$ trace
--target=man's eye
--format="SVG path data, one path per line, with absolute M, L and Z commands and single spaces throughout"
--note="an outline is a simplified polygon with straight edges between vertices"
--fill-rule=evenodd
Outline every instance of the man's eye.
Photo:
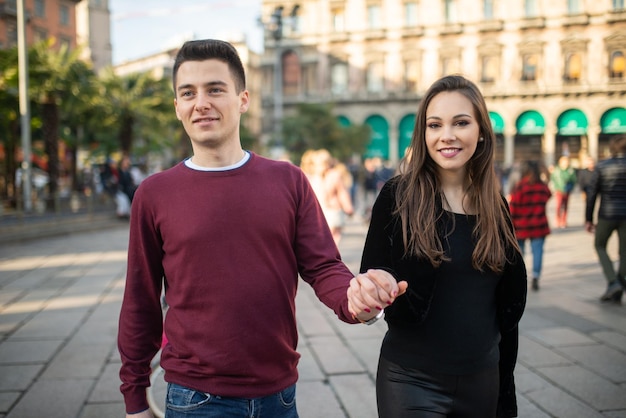
M 181 93 L 181 97 L 189 97 L 193 95 L 194 94 L 190 91 L 184 91 Z

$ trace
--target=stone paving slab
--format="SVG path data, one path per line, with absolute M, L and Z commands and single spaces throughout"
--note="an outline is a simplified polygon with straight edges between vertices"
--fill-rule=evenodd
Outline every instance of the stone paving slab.
M 370 376 L 361 372 L 360 374 L 347 374 L 331 376 L 329 380 L 345 407 L 347 416 L 352 417 L 373 418 L 377 417 L 376 401 L 375 394 L 375 387 Z
M 76 417 L 78 417 L 84 407 L 87 398 L 94 384 L 94 380 L 82 379 L 51 379 L 47 380 L 38 380 L 32 386 L 9 412 L 6 418 Z
M 48 418 L 93 418 L 124 416 L 118 373 L 120 361 L 115 342 L 119 310 L 123 293 L 128 225 L 117 224 L 103 230 L 37 239 L 0 246 L 0 418 L 24 418 L 44 416 Z M 527 309 L 520 325 L 520 350 L 516 376 L 520 418 L 626 417 L 626 306 L 601 305 L 597 299 L 606 286 L 593 247 L 593 237 L 582 230 L 582 223 L 571 222 L 573 226 L 564 231 L 558 230 L 548 237 L 540 292 L 529 292 Z M 301 282 L 296 302 L 301 360 L 299 367 L 298 408 L 302 418 L 376 417 L 374 384 L 380 344 L 387 328 L 383 320 L 370 327 L 341 323 L 334 314 L 320 303 L 306 283 Z M 353 220 L 346 229 L 340 247 L 343 259 L 355 273 L 358 268 L 366 226 Z M 581 209 L 573 198 L 570 219 L 582 219 Z M 616 255 L 616 241 L 609 241 L 609 253 Z
M 626 409 L 626 391 L 610 381 L 588 370 L 576 365 L 561 367 L 548 367 L 540 368 L 539 371 L 548 379 L 552 382 L 561 387 L 566 387 L 569 392 L 586 403 L 592 406 L 599 411 L 621 409 Z

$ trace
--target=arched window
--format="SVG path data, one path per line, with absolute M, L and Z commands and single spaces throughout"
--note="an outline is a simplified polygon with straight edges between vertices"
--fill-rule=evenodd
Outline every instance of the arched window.
M 283 56 L 282 62 L 283 64 L 283 93 L 286 95 L 297 95 L 299 92 L 301 73 L 299 59 L 296 53 L 292 51 L 288 51 Z
M 411 59 L 404 62 L 404 78 L 405 90 L 408 92 L 415 92 L 417 91 L 419 75 L 419 61 Z
M 448 23 L 457 23 L 457 19 L 456 0 L 444 0 L 444 12 L 445 22 Z
M 383 62 L 373 62 L 368 64 L 366 77 L 367 87 L 367 92 L 379 92 L 383 91 L 384 85 L 384 81 Z
M 578 81 L 581 79 L 582 69 L 582 58 L 581 53 L 577 52 L 566 54 L 564 70 L 564 80 L 570 82 Z
M 481 82 L 488 83 L 492 83 L 496 81 L 498 72 L 498 57 L 491 55 L 486 55 L 481 58 Z
M 331 68 L 331 92 L 334 94 L 340 94 L 347 93 L 348 89 L 348 68 L 347 64 L 343 63 L 335 63 Z
M 525 12 L 525 17 L 536 17 L 538 13 L 537 8 L 537 4 L 536 0 L 525 0 L 524 4 Z
M 623 78 L 626 70 L 626 59 L 623 51 L 619 50 L 612 52 L 610 56 L 609 71 L 609 77 L 612 79 L 619 79 Z
M 539 62 L 539 58 L 538 54 L 525 54 L 522 59 L 522 81 L 533 81 L 537 79 L 538 67 Z
M 488 20 L 494 18 L 494 0 L 483 0 L 483 17 Z

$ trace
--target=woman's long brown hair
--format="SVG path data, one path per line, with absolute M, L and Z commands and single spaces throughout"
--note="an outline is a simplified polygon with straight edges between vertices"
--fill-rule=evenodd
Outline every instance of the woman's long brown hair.
M 510 224 L 510 217 L 506 202 L 501 195 L 494 168 L 494 151 L 495 137 L 484 98 L 475 84 L 461 76 L 452 75 L 441 78 L 432 85 L 420 102 L 417 114 L 409 152 L 403 159 L 397 184 L 396 202 L 397 212 L 401 220 L 405 254 L 427 259 L 434 267 L 447 260 L 437 229 L 438 220 L 443 216 L 440 197 L 443 193 L 437 172 L 437 166 L 428 153 L 425 141 L 426 111 L 432 99 L 439 93 L 455 91 L 461 93 L 471 101 L 483 140 L 478 143 L 476 151 L 467 164 L 466 192 L 473 212 L 477 214 L 477 222 L 473 232 L 476 244 L 473 253 L 473 267 L 482 271 L 486 268 L 501 274 L 507 260 L 511 255 L 510 248 L 520 249 Z

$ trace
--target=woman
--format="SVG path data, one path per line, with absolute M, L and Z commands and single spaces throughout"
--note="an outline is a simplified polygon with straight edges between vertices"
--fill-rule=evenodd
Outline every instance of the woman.
M 345 215 L 352 216 L 354 211 L 352 201 L 342 173 L 334 164 L 334 160 L 329 151 L 325 149 L 304 152 L 301 162 L 301 168 L 308 178 L 322 208 L 329 227 L 333 236 L 335 243 L 338 244 L 342 235 L 342 230 L 345 224 Z
M 510 209 L 514 227 L 520 248 L 524 252 L 525 241 L 529 240 L 533 258 L 532 277 L 532 290 L 539 291 L 539 281 L 542 269 L 543 250 L 546 236 L 550 234 L 550 230 L 546 212 L 546 205 L 552 194 L 548 186 L 542 181 L 540 169 L 538 163 L 533 161 L 527 161 L 522 168 L 522 178 L 513 189 L 510 198 Z
M 433 84 L 420 103 L 409 152 L 398 175 L 385 184 L 374 205 L 361 263 L 361 272 L 373 268 L 382 268 L 392 273 L 398 281 L 407 280 L 407 292 L 384 310 L 389 329 L 381 346 L 376 385 L 379 417 L 512 417 L 517 415 L 513 370 L 516 362 L 518 338 L 517 324 L 524 310 L 526 297 L 526 269 L 513 229 L 505 200 L 499 191 L 493 161 L 495 138 L 484 99 L 475 85 L 461 76 L 447 76 Z M 353 301 L 353 308 L 357 314 L 361 306 Z

